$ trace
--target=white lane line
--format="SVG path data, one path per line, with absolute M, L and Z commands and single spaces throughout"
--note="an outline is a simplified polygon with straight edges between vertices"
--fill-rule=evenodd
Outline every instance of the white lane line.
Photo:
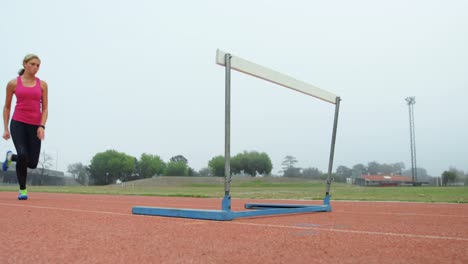
M 219 223 L 223 223 L 240 225 L 255 226 L 266 227 L 279 228 L 292 229 L 309 230 L 324 231 L 345 233 L 364 234 L 370 235 L 389 236 L 407 237 L 414 238 L 436 239 L 441 240 L 448 240 L 467 241 L 468 243 L 468 238 L 458 237 L 452 237 L 432 235 L 427 235 L 407 234 L 403 233 L 381 232 L 370 231 L 348 230 L 341 229 L 323 228 L 314 227 L 294 226 L 283 225 L 263 224 L 247 222 L 225 221 L 227 222 L 216 222 Z M 25 207 L 42 209 L 57 210 L 77 212 L 92 213 L 104 214 L 117 215 L 134 216 L 133 214 L 129 213 L 108 212 L 104 211 L 84 210 L 78 209 L 62 208 L 52 207 L 38 206 L 28 205 L 12 204 L 0 203 L 0 205 L 18 207 Z M 202 220 L 192 219 L 198 222 L 203 222 L 207 220 Z M 175 218 L 182 220 L 188 220 L 181 218 Z
M 18 207 L 24 207 L 42 209 L 57 210 L 68 211 L 77 212 L 96 213 L 104 214 L 119 215 L 125 215 L 127 216 L 132 215 L 134 214 L 128 213 L 109 212 L 103 211 L 84 210 L 78 209 L 63 208 L 55 207 L 38 206 L 28 205 L 12 204 L 0 203 L 0 205 Z
M 393 213 L 379 212 L 364 212 L 346 211 L 342 211 L 338 210 L 336 211 L 332 211 L 332 213 L 351 214 L 379 215 L 403 216 L 419 216 L 442 217 L 449 217 L 464 218 L 468 218 L 468 216 L 462 215 L 435 214 L 422 214 L 418 213 L 398 212 Z M 17 206 L 27 206 L 37 208 L 62 210 L 75 211 L 102 213 L 114 214 L 129 215 L 133 215 L 131 214 L 119 213 L 113 212 L 91 211 L 87 210 L 73 209 L 66 208 L 48 207 L 25 205 L 14 204 L 0 203 L 0 205 Z M 181 204 L 176 204 L 175 208 L 190 208 L 193 204 L 184 204 L 188 207 L 182 207 Z M 175 204 L 168 205 L 170 204 L 165 204 L 159 207 L 169 207 Z M 155 206 L 153 205 L 142 205 L 140 202 L 139 206 Z M 100 202 L 108 202 L 110 201 L 103 200 Z M 130 204 L 126 202 L 120 204 Z M 115 201 L 110 203 L 116 203 Z
M 263 227 L 281 228 L 290 229 L 310 230 L 319 231 L 326 231 L 343 233 L 364 234 L 368 235 L 391 236 L 417 238 L 431 239 L 446 240 L 468 241 L 468 238 L 460 237 L 452 237 L 432 235 L 422 235 L 402 233 L 382 232 L 369 231 L 349 230 L 341 229 L 323 228 L 313 227 L 295 226 L 281 225 L 267 224 L 263 224 L 247 222 L 239 222 L 233 221 L 231 222 L 227 222 L 225 223 L 240 225 L 258 226 Z
M 331 211 L 335 213 L 350 214 L 355 214 L 376 215 L 382 215 L 403 216 L 420 216 L 441 217 L 453 217 L 464 218 L 468 218 L 468 215 L 459 215 L 439 214 L 430 214 L 420 213 L 400 212 L 374 212 L 368 211 L 368 212 L 342 211 L 339 210 L 335 211 Z
M 332 213 L 349 214 L 379 215 L 400 216 L 404 217 L 407 216 L 416 216 L 439 217 L 467 218 L 468 218 L 468 215 L 439 214 L 426 214 L 406 212 L 379 212 L 365 211 L 359 212 L 355 211 L 333 210 Z M 160 204 L 150 203 L 118 201 L 100 200 L 95 200 L 94 202 L 106 203 L 111 204 L 119 204 L 133 206 L 161 207 L 168 208 L 181 208 L 179 209 L 187 208 L 191 208 L 194 204 L 187 203 L 183 203 L 165 202 Z M 218 207 L 211 207 L 209 208 L 202 208 L 208 210 L 216 210 Z M 234 211 L 239 211 L 243 210 L 242 208 Z M 72 202 L 77 200 L 70 199 Z M 14 205 L 13 203 L 9 205 Z

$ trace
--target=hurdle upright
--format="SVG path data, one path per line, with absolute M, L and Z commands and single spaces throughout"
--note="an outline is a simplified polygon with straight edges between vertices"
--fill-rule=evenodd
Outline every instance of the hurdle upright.
M 132 208 L 132 214 L 200 219 L 226 221 L 244 217 L 315 212 L 331 212 L 330 193 L 337 129 L 340 103 L 340 97 L 314 86 L 298 80 L 286 75 L 222 51 L 217 49 L 216 56 L 216 63 L 225 67 L 225 157 L 224 197 L 221 203 L 221 210 L 211 210 L 157 207 L 137 206 Z M 314 97 L 330 103 L 335 104 L 335 112 L 332 132 L 332 136 L 325 195 L 322 205 L 286 204 L 245 204 L 245 209 L 254 209 L 245 211 L 231 211 L 231 201 L 230 186 L 232 178 L 230 167 L 230 139 L 231 123 L 230 119 L 231 107 L 231 69 L 248 74 Z

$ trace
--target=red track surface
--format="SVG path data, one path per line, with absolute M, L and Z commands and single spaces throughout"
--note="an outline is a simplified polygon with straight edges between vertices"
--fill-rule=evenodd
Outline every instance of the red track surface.
M 468 204 L 395 203 L 391 202 L 342 202 L 332 201 L 333 212 L 247 218 L 224 222 L 150 216 L 132 215 L 131 210 L 135 205 L 146 206 L 209 209 L 221 209 L 221 199 L 174 198 L 128 196 L 30 193 L 30 201 L 16 201 L 16 193 L 0 191 L 0 263 L 303 263 L 468 263 Z M 233 210 L 240 211 L 247 200 L 233 200 Z M 303 201 L 274 201 L 271 203 L 307 203 Z

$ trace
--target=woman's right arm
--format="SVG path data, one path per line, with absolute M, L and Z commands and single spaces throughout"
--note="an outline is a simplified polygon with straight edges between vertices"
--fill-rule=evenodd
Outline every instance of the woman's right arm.
M 10 113 L 11 105 L 13 94 L 16 88 L 16 80 L 11 80 L 13 81 L 8 82 L 6 89 L 6 94 L 5 103 L 3 111 L 4 127 L 4 132 L 3 137 L 6 141 L 10 138 L 10 134 L 8 126 L 10 117 Z

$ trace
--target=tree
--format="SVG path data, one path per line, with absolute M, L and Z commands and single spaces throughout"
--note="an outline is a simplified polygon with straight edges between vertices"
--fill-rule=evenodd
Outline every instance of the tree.
M 373 162 L 369 162 L 367 167 L 368 171 L 371 175 L 376 175 L 380 172 L 379 171 L 380 164 L 375 161 L 371 161 Z
M 261 174 L 262 175 L 268 175 L 272 172 L 273 166 L 271 160 L 267 153 L 263 152 L 259 153 L 259 152 L 254 151 L 249 154 L 250 161 L 249 165 L 250 171 Z
M 292 166 L 283 171 L 283 177 L 287 177 L 298 178 L 302 177 L 301 168 L 297 168 Z
M 312 179 L 321 179 L 323 173 L 317 168 L 309 167 L 311 168 L 306 168 L 302 170 L 302 176 L 303 178 Z
M 43 185 L 45 180 L 45 176 L 46 178 L 47 176 L 45 173 L 45 171 L 51 167 L 53 158 L 49 155 L 43 151 L 41 154 L 39 161 L 40 173 L 38 177 L 37 185 Z
M 353 170 L 345 166 L 341 165 L 337 167 L 336 172 L 336 177 L 342 179 L 351 178 L 353 173 Z
M 393 164 L 387 164 L 383 163 L 385 164 L 380 164 L 378 168 L 378 173 L 380 173 L 384 175 L 398 174 L 398 171 L 395 171 L 394 168 Z
M 140 177 L 145 178 L 149 178 L 155 175 L 160 175 L 164 172 L 166 168 L 165 162 L 159 157 L 160 156 L 143 153 L 141 156 L 139 162 L 138 160 L 137 166 Z
M 419 181 L 427 178 L 428 176 L 427 171 L 426 169 L 417 167 L 416 170 L 416 174 L 418 182 Z M 403 171 L 402 175 L 410 177 L 412 177 L 412 169 Z
M 454 167 L 450 167 L 448 171 L 444 171 L 442 175 L 442 184 L 445 185 L 459 181 L 464 181 L 465 183 L 465 185 L 468 181 L 466 177 L 464 172 L 462 170 L 458 170 L 458 169 Z
M 405 168 L 405 164 L 402 162 L 397 162 L 392 165 L 393 167 L 393 172 L 397 174 L 402 175 L 403 171 Z
M 187 176 L 199 176 L 199 173 L 194 169 L 190 167 L 188 167 L 187 172 Z
M 295 165 L 298 161 L 294 156 L 286 155 L 282 164 L 283 177 L 301 177 L 302 175 L 301 168 L 298 168 L 294 167 L 294 163 Z
M 83 185 L 88 185 L 89 179 L 89 172 L 87 167 L 81 163 L 76 163 L 68 165 L 67 171 L 71 174 L 72 174 L 73 178 L 79 183 Z
M 449 170 L 449 171 L 454 172 L 457 176 L 457 178 L 463 178 L 464 174 L 465 173 L 461 170 L 458 170 L 458 169 L 454 167 L 450 167 Z
M 224 177 L 225 175 L 225 161 L 224 156 L 219 155 L 212 158 L 208 163 L 208 167 L 210 168 L 213 175 L 214 176 Z
M 198 173 L 201 176 L 211 176 L 212 174 L 211 169 L 209 167 L 205 167 L 205 168 L 200 169 Z
M 168 176 L 187 176 L 188 171 L 188 167 L 186 163 L 183 161 L 171 161 L 167 163 L 166 171 L 165 175 Z
M 442 174 L 442 185 L 447 186 L 447 184 L 455 182 L 456 178 L 457 178 L 457 174 L 453 171 L 444 171 Z
M 352 173 L 352 177 L 355 178 L 360 178 L 363 174 L 367 174 L 368 172 L 367 167 L 365 165 L 361 164 L 357 164 L 353 166 Z
M 266 153 L 262 153 L 255 151 L 249 152 L 245 151 L 238 154 L 231 159 L 231 171 L 236 174 L 243 173 L 247 174 L 253 177 L 259 174 L 266 175 L 270 173 L 272 169 L 272 165 L 271 160 Z
M 93 180 L 95 185 L 104 185 L 114 183 L 118 180 L 125 181 L 131 176 L 134 171 L 135 167 L 135 158 L 124 153 L 121 153 L 114 150 L 108 150 L 101 153 L 97 153 L 92 159 L 89 168 L 90 176 Z
M 387 164 L 385 163 L 381 164 L 375 161 L 371 161 L 373 162 L 369 162 L 367 168 L 365 165 L 361 164 L 357 164 L 353 166 L 352 171 L 352 177 L 354 178 L 358 178 L 362 176 L 360 175 L 366 174 L 377 175 L 382 174 L 384 175 L 399 174 L 401 175 L 405 166 L 403 162 L 400 162 L 392 164 Z
M 170 158 L 171 163 L 172 162 L 182 162 L 187 165 L 188 165 L 188 160 L 182 155 L 177 155 Z
M 285 157 L 283 163 L 282 161 L 282 166 L 283 172 L 292 167 L 294 167 L 294 163 L 295 164 L 298 162 L 296 158 L 292 156 L 289 155 Z

